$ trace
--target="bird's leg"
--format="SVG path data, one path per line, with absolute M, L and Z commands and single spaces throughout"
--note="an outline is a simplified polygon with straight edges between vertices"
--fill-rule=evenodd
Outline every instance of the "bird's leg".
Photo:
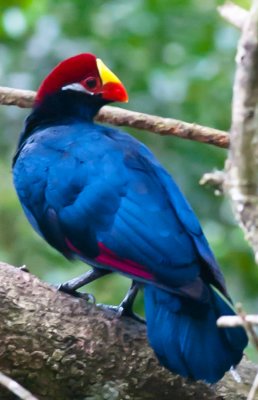
M 137 282 L 133 281 L 132 282 L 131 286 L 126 294 L 126 295 L 122 301 L 119 306 L 108 306 L 102 305 L 102 307 L 116 311 L 118 317 L 127 316 L 132 318 L 137 321 L 142 323 L 146 323 L 145 320 L 133 312 L 133 304 L 139 290 L 139 286 Z
M 133 281 L 132 281 L 131 285 L 126 295 L 118 307 L 119 316 L 124 316 L 122 315 L 129 316 L 130 316 L 134 314 L 133 311 L 133 304 L 138 293 L 139 289 L 137 282 Z
M 91 300 L 94 304 L 95 303 L 95 299 L 93 295 L 77 292 L 77 289 L 81 288 L 81 287 L 90 283 L 107 274 L 111 273 L 111 271 L 109 271 L 101 269 L 93 268 L 85 273 L 62 284 L 58 286 L 58 290 L 59 290 L 72 295 L 76 297 L 80 297 L 85 298 L 85 296 L 87 296 L 87 300 Z

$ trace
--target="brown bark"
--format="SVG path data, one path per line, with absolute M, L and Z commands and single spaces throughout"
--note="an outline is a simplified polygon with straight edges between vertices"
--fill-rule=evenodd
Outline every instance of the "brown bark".
M 147 114 L 131 111 L 115 107 L 106 106 L 102 108 L 96 118 L 97 121 L 119 126 L 126 126 L 149 131 L 158 134 L 176 136 L 183 138 L 217 146 L 223 148 L 227 148 L 229 144 L 229 138 L 227 133 L 219 130 L 185 122 L 169 118 L 164 118 Z M 0 104 L 5 105 L 16 105 L 23 108 L 28 108 L 32 107 L 36 93 L 32 91 L 22 90 L 4 87 L 0 87 Z
M 200 382 L 191 382 L 176 376 L 159 366 L 146 341 L 145 326 L 126 318 L 118 319 L 112 311 L 103 310 L 96 306 L 62 293 L 42 282 L 32 275 L 1 262 L 0 267 L 0 338 L 0 370 L 20 383 L 41 400 L 69 400 L 132 399 L 136 400 L 151 399 L 173 400 L 204 399 L 208 400 L 229 399 L 240 400 L 246 396 L 255 373 L 255 365 L 243 360 L 239 369 L 243 382 L 237 385 L 228 374 L 216 387 L 210 387 Z M 1 400 L 13 399 L 9 392 L 1 390 Z

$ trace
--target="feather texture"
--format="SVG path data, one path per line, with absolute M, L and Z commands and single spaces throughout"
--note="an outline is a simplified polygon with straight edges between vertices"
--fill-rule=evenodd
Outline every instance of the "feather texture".
M 163 365 L 181 375 L 213 382 L 221 378 L 226 370 L 240 361 L 247 339 L 243 328 L 219 331 L 216 325 L 216 318 L 223 314 L 234 313 L 229 305 L 230 300 L 222 274 L 193 211 L 175 183 L 147 147 L 129 135 L 118 130 L 97 125 L 92 122 L 92 117 L 101 106 L 96 99 L 92 103 L 81 94 L 68 90 L 56 94 L 35 108 L 28 120 L 20 140 L 13 167 L 14 183 L 25 214 L 36 231 L 50 244 L 68 258 L 79 258 L 94 266 L 122 273 L 144 284 L 147 323 L 150 342 Z M 227 300 L 223 299 L 218 293 L 222 294 Z
M 196 380 L 203 380 L 210 383 L 214 383 L 221 379 L 226 371 L 239 363 L 242 357 L 243 348 L 247 345 L 247 336 L 242 328 L 229 328 L 217 329 L 216 322 L 219 317 L 223 315 L 234 315 L 235 313 L 229 302 L 222 299 L 218 292 L 211 287 L 208 288 L 209 292 L 209 302 L 205 305 L 195 304 L 179 297 L 150 285 L 146 285 L 144 289 L 144 295 L 147 325 L 149 341 L 161 363 L 172 371 L 183 376 Z

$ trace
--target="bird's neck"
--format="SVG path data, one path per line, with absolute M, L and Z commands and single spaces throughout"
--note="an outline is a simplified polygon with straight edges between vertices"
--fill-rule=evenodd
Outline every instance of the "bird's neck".
M 25 124 L 25 128 L 21 135 L 18 147 L 19 149 L 26 139 L 39 129 L 48 126 L 53 126 L 61 124 L 66 124 L 73 123 L 78 121 L 83 122 L 92 122 L 94 117 L 103 105 L 106 104 L 102 99 L 96 96 L 88 96 L 83 93 L 70 90 L 65 90 L 46 97 L 41 103 L 36 105 L 31 113 L 26 120 Z

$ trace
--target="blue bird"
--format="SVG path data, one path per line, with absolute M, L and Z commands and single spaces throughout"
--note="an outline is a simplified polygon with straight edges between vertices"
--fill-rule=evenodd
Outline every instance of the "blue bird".
M 133 315 L 132 305 L 139 286 L 143 288 L 149 342 L 161 363 L 173 372 L 189 378 L 213 383 L 221 379 L 225 372 L 240 362 L 247 343 L 247 336 L 243 328 L 218 329 L 215 322 L 219 316 L 235 314 L 222 274 L 194 213 L 172 178 L 165 170 L 147 147 L 129 135 L 116 129 L 99 125 L 93 122 L 94 117 L 102 106 L 113 101 L 127 102 L 127 93 L 119 79 L 94 55 L 86 53 L 64 60 L 48 75 L 39 88 L 33 109 L 26 121 L 13 162 L 13 172 L 14 184 L 23 209 L 33 228 L 52 246 L 69 259 L 80 259 L 92 266 L 92 270 L 80 277 L 61 285 L 61 289 L 71 293 L 83 285 L 110 272 L 119 272 L 134 280 L 131 288 L 120 307 L 126 314 Z

